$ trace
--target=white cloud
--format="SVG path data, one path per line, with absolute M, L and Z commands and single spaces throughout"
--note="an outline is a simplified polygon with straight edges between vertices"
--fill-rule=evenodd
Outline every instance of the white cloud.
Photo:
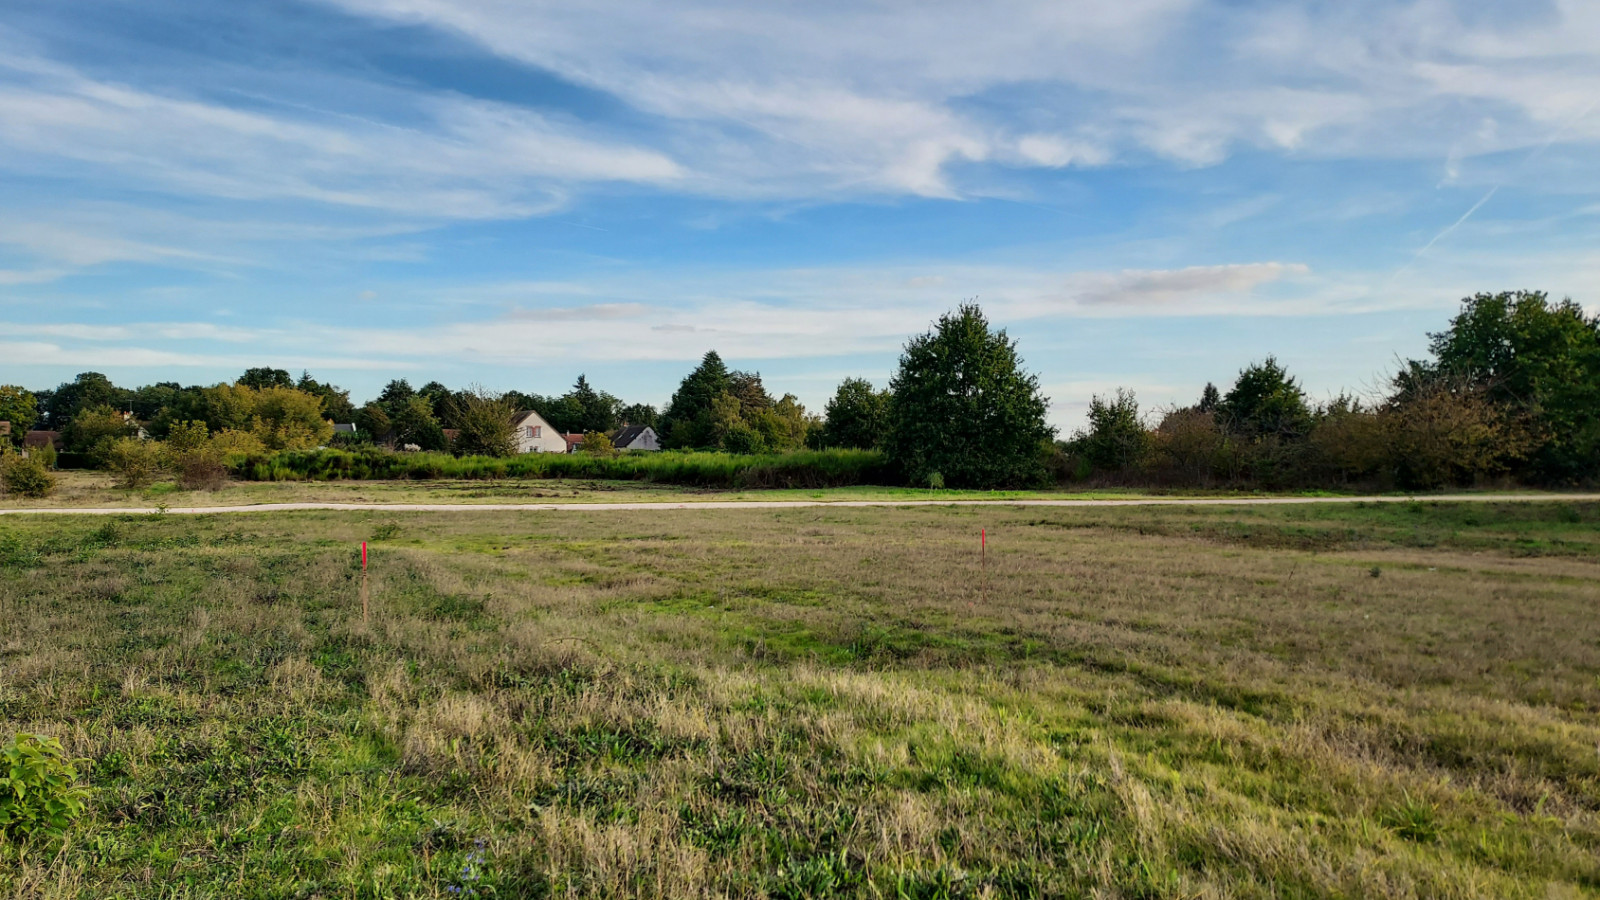
M 683 178 L 681 167 L 662 153 L 584 135 L 579 127 L 556 123 L 523 109 L 458 97 L 423 95 L 398 97 L 397 102 L 410 101 L 424 122 L 410 127 L 327 113 L 295 115 L 237 109 L 89 78 L 72 69 L 38 60 L 0 60 L 0 105 L 0 146 L 6 147 L 8 169 L 54 174 L 85 165 L 130 179 L 139 186 L 192 195 L 250 201 L 289 200 L 409 215 L 429 221 L 527 216 L 560 207 L 566 185 L 602 181 L 666 184 Z
M 1559 0 L 1545 16 L 1530 10 L 1492 17 L 1447 0 L 1322 4 L 1230 5 L 1200 0 L 1019 0 L 986 4 L 910 2 L 832 5 L 694 0 L 669 5 L 623 0 L 576 5 L 522 0 L 327 0 L 345 9 L 386 19 L 431 25 L 478 41 L 492 51 L 615 95 L 650 113 L 679 123 L 704 146 L 695 176 L 724 192 L 860 189 L 937 195 L 959 192 L 945 171 L 952 160 L 1006 159 L 1036 166 L 1099 165 L 1132 152 L 1150 152 L 1189 165 L 1210 165 L 1243 146 L 1331 156 L 1442 155 L 1459 137 L 1471 135 L 1469 154 L 1537 144 L 1590 102 L 1600 70 L 1600 15 L 1587 0 Z M 1029 128 L 968 101 L 1000 96 L 1050 128 Z M 1571 131 L 1573 140 L 1600 140 L 1599 121 Z

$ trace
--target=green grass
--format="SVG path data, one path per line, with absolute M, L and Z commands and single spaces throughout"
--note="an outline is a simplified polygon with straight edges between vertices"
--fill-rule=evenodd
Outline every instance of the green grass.
M 35 897 L 625 897 L 1544 897 L 1600 894 L 1600 503 L 1410 504 L 1233 508 L 855 509 L 453 514 L 348 513 L 0 520 L 0 736 L 24 729 L 56 736 L 85 763 L 91 807 L 63 842 L 0 846 L 0 895 Z M 372 541 L 365 621 L 355 546 Z M 976 554 L 979 528 L 991 534 L 986 570 Z

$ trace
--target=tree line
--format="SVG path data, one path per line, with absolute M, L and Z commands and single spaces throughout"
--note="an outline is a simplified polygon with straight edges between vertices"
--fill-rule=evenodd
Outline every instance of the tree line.
M 1048 402 L 1005 331 L 993 329 L 976 303 L 962 304 L 906 343 L 897 371 L 883 390 L 857 377 L 842 382 L 821 415 L 809 413 L 792 393 L 773 398 L 758 373 L 733 370 L 712 350 L 684 377 L 664 409 L 628 403 L 591 385 L 584 374 L 560 396 L 448 388 L 435 380 L 414 390 L 405 379 L 390 381 L 375 399 L 357 408 L 342 388 L 280 369 L 252 368 L 231 384 L 183 387 L 171 382 L 125 390 L 98 373 L 86 373 L 50 391 L 0 385 L 0 419 L 13 422 L 12 441 L 34 426 L 61 431 L 67 449 L 100 463 L 137 454 L 141 435 L 179 444 L 197 468 L 211 474 L 223 455 L 378 443 L 465 455 L 506 456 L 516 452 L 510 423 L 518 410 L 534 410 L 563 433 L 585 433 L 594 451 L 609 446 L 603 437 L 624 424 L 653 425 L 667 449 L 763 454 L 803 449 L 878 449 L 899 482 L 920 486 L 995 488 L 1078 481 L 1185 486 L 1246 485 L 1272 487 L 1352 485 L 1422 489 L 1509 479 L 1536 484 L 1592 483 L 1600 479 L 1600 320 L 1569 300 L 1554 302 L 1544 293 L 1523 291 L 1468 297 L 1443 331 L 1430 335 L 1430 359 L 1405 361 L 1378 397 L 1344 394 L 1317 404 L 1272 356 L 1244 368 L 1225 391 L 1209 383 L 1194 404 L 1146 412 L 1127 389 L 1091 399 L 1087 426 L 1061 441 L 1046 421 Z M 332 422 L 353 423 L 357 432 L 334 434 Z
M 1507 481 L 1544 485 L 1592 484 L 1600 480 L 1600 316 L 1591 316 L 1571 300 L 1552 302 L 1544 292 L 1518 291 L 1470 296 L 1443 331 L 1429 334 L 1430 359 L 1404 361 L 1376 398 L 1342 394 L 1320 404 L 1311 402 L 1296 380 L 1272 356 L 1244 368 L 1225 392 L 1209 383 L 1195 404 L 1143 414 L 1133 392 L 1124 390 L 1092 399 L 1086 428 L 1061 444 L 1058 464 L 1073 477 L 1124 483 L 1188 486 L 1249 485 L 1272 487 L 1364 486 L 1427 489 Z

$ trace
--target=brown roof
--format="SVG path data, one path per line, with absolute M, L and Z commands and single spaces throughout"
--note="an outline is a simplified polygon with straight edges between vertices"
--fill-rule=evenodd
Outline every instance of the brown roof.
M 47 443 L 59 451 L 62 445 L 60 433 L 56 431 L 46 431 L 36 430 L 29 432 L 24 436 L 23 448 L 43 448 Z

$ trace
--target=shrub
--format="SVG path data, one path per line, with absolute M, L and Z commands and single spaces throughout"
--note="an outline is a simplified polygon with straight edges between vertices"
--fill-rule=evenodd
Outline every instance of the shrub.
M 5 491 L 22 497 L 39 499 L 48 497 L 55 491 L 56 477 L 47 466 L 43 457 L 35 453 L 25 457 L 14 454 L 0 455 L 0 485 Z
M 618 452 L 610 438 L 605 432 L 591 431 L 585 434 L 581 448 L 581 452 L 596 456 L 613 456 Z
M 202 421 L 186 421 L 176 423 L 171 426 L 165 440 L 165 445 L 170 452 L 182 453 L 201 448 L 206 444 L 210 436 L 206 424 Z
M 0 833 L 12 840 L 23 840 L 35 836 L 59 836 L 81 814 L 89 789 L 76 784 L 78 773 L 55 739 L 22 733 L 0 750 Z
M 266 452 L 266 447 L 257 436 L 249 432 L 232 429 L 224 429 L 212 435 L 210 441 L 212 447 L 225 454 L 243 454 L 262 453 Z
M 1457 377 L 1441 376 L 1419 382 L 1390 404 L 1382 415 L 1396 481 L 1405 488 L 1427 489 L 1453 485 L 1469 485 L 1482 478 L 1509 472 L 1513 463 L 1524 458 L 1536 439 L 1526 423 L 1514 410 L 1493 400 L 1487 388 Z
M 172 463 L 178 474 L 180 486 L 187 490 L 218 490 L 227 480 L 227 469 L 223 452 L 213 447 L 206 446 L 178 453 L 172 455 Z
M 120 486 L 129 489 L 135 489 L 150 484 L 163 468 L 162 449 L 158 443 L 137 438 L 125 437 L 113 441 L 105 451 L 105 467 L 116 475 Z
M 40 447 L 30 449 L 28 455 L 32 457 L 37 457 L 47 469 L 55 469 L 57 465 L 59 454 L 52 442 L 46 442 Z
M 1154 453 L 1157 464 L 1172 481 L 1188 484 L 1209 485 L 1216 470 L 1223 465 L 1227 439 L 1217 426 L 1212 412 L 1195 407 L 1174 409 L 1163 416 L 1152 437 Z

